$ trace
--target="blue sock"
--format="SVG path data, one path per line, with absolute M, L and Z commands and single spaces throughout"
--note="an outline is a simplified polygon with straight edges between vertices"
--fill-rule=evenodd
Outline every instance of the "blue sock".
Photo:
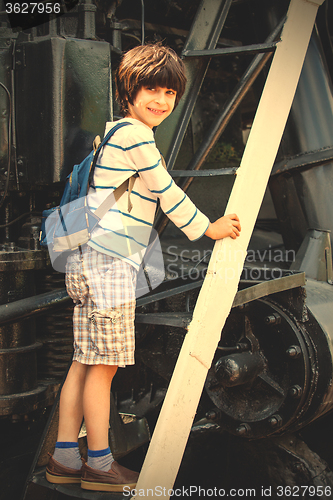
M 110 470 L 111 465 L 114 460 L 113 456 L 111 452 L 110 447 L 103 450 L 88 450 L 88 460 L 87 465 L 95 469 L 101 470 L 106 472 Z
M 78 445 L 78 442 L 57 442 L 55 448 L 53 456 L 54 459 L 64 466 L 77 470 L 81 469 L 82 463 Z

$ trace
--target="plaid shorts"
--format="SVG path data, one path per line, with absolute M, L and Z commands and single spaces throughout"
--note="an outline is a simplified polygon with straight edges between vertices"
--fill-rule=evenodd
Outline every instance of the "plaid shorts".
M 131 265 L 119 259 L 101 253 L 86 245 L 81 252 L 78 250 L 69 256 L 66 265 L 66 286 L 68 294 L 73 300 L 75 304 L 73 316 L 74 350 L 73 359 L 83 364 L 93 365 L 97 364 L 116 365 L 120 367 L 134 364 L 135 336 L 134 324 L 135 314 L 135 292 L 137 272 Z

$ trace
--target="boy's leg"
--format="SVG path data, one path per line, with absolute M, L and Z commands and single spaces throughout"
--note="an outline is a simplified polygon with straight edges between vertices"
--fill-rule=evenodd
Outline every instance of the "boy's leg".
M 113 365 L 108 365 L 100 364 L 89 366 L 88 368 L 83 397 L 84 418 L 87 432 L 88 450 L 88 460 L 87 464 L 94 469 L 106 471 L 109 471 L 114 460 L 109 445 L 109 428 L 110 406 L 110 395 L 112 379 L 117 370 L 117 366 Z
M 108 437 L 110 406 L 110 393 L 112 380 L 117 370 L 117 366 L 111 365 L 103 365 L 101 364 L 88 366 L 85 382 L 83 396 L 83 410 L 85 423 L 87 432 L 88 448 L 91 450 L 102 450 L 108 448 L 109 444 Z
M 73 361 L 61 391 L 59 410 L 59 418 L 58 437 L 55 451 L 53 458 L 63 465 L 75 469 L 81 469 L 80 455 L 78 448 L 78 436 L 84 415 L 89 449 L 95 451 L 107 450 L 109 446 L 108 435 L 110 407 L 110 395 L 112 379 L 117 370 L 117 366 L 101 365 L 86 365 Z M 113 458 L 109 451 L 107 471 L 109 469 Z M 98 461 L 104 461 L 100 457 Z
M 82 489 L 109 491 L 122 491 L 124 486 L 135 487 L 139 474 L 123 467 L 114 460 L 109 447 L 109 431 L 110 395 L 112 379 L 116 372 L 118 366 L 110 365 L 93 365 L 88 368 L 85 385 L 83 399 L 84 416 L 87 430 L 88 450 L 88 463 L 84 465 L 82 474 L 81 485 Z
M 58 441 L 63 442 L 73 442 L 77 441 L 83 418 L 83 394 L 88 366 L 75 361 L 73 361 L 61 391 L 59 409 Z
M 78 444 L 78 436 L 82 422 L 83 416 L 83 395 L 87 366 L 75 361 L 73 361 L 61 391 L 59 407 L 59 416 L 58 437 L 55 450 L 53 455 L 50 459 L 46 471 L 46 476 L 49 482 L 56 483 L 80 482 L 80 471 L 82 464 Z

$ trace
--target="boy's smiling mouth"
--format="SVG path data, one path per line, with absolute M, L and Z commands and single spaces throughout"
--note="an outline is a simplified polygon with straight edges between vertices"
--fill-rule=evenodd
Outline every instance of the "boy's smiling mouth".
M 155 114 L 160 115 L 164 114 L 167 111 L 163 110 L 160 110 L 148 107 L 148 110 Z

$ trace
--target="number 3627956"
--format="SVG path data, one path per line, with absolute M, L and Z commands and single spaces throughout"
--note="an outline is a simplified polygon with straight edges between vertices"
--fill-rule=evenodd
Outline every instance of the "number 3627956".
M 31 14 L 35 13 L 44 14 L 58 14 L 61 12 L 60 3 L 56 3 L 50 2 L 46 3 L 42 2 L 16 3 L 5 3 L 6 14 Z

